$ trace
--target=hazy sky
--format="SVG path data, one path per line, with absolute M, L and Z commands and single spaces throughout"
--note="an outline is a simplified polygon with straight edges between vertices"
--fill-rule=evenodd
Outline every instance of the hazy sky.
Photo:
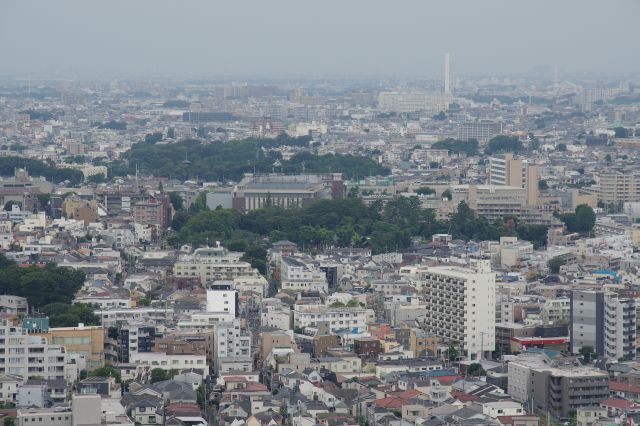
M 389 75 L 413 77 L 441 75 L 443 52 L 451 52 L 453 70 L 459 74 L 500 74 L 529 71 L 534 67 L 558 65 L 561 71 L 580 72 L 640 73 L 638 46 L 640 42 L 640 0 L 329 0 L 172 0 L 33 0 L 0 0 L 0 75 L 89 77 L 114 75 L 138 77 L 172 75 L 179 76 L 326 76 Z

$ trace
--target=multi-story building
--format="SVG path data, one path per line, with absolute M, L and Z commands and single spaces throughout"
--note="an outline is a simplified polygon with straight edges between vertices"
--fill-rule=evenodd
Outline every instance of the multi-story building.
M 79 325 L 76 327 L 60 327 L 50 328 L 45 332 L 39 335 L 47 338 L 48 341 L 63 346 L 69 354 L 77 354 L 85 359 L 87 369 L 92 370 L 100 367 L 104 365 L 104 328 L 101 326 L 89 326 Z
M 482 121 L 467 121 L 459 125 L 457 132 L 457 139 L 463 140 L 474 139 L 482 143 L 486 142 L 503 132 L 502 131 L 502 125 L 503 124 L 491 121 L 484 120 Z
M 464 185 L 453 187 L 453 191 L 454 201 L 466 201 L 470 207 L 479 215 L 485 217 L 490 221 L 503 218 L 506 216 L 519 216 L 526 203 L 526 194 L 524 188 L 509 186 L 475 185 Z
M 236 319 L 231 322 L 218 323 L 214 325 L 214 368 L 216 373 L 232 371 L 251 371 L 252 367 L 251 348 L 251 336 L 246 333 L 246 329 L 240 326 L 240 320 Z
M 400 113 L 404 113 L 421 111 L 434 112 L 445 111 L 451 98 L 448 94 L 415 92 L 380 92 L 378 96 L 378 106 L 381 111 L 391 111 Z
M 487 184 L 494 186 L 511 186 L 525 189 L 527 205 L 536 205 L 538 201 L 539 191 L 538 185 L 539 179 L 539 171 L 538 166 L 529 162 L 528 160 L 514 159 L 512 154 L 505 154 L 503 155 L 489 158 L 489 163 Z
M 269 205 L 284 207 L 302 207 L 321 199 L 338 199 L 344 197 L 344 183 L 341 173 L 317 174 L 307 174 L 289 175 L 272 173 L 274 174 L 245 174 L 243 179 L 237 185 L 234 193 L 228 195 L 233 197 L 232 202 L 233 208 L 245 212 L 260 208 Z
M 22 314 L 26 314 L 28 310 L 28 303 L 26 298 L 18 296 L 8 295 L 0 295 L 0 312 L 13 315 Z
M 568 323 L 570 318 L 571 309 L 570 308 L 570 299 L 566 298 L 561 298 L 557 299 L 552 299 L 546 300 L 540 311 L 540 317 L 545 324 Z
M 556 360 L 550 359 L 541 353 L 532 354 L 524 353 L 508 363 L 508 393 L 514 399 L 520 402 L 531 404 L 536 408 L 544 412 L 549 412 L 554 418 L 567 419 L 572 411 L 584 406 L 595 406 L 609 397 L 609 377 L 606 371 L 591 367 L 575 365 L 571 362 L 564 364 Z
M 315 265 L 305 262 L 298 258 L 290 256 L 282 256 L 280 263 L 280 282 L 282 290 L 299 291 L 328 292 L 328 285 L 326 277 L 326 273 L 315 267 Z
M 571 353 L 579 354 L 581 347 L 589 346 L 593 348 L 598 356 L 604 356 L 615 359 L 623 358 L 628 359 L 634 359 L 636 350 L 636 309 L 634 299 L 620 297 L 614 293 L 607 293 L 599 291 L 573 290 L 570 298 L 571 304 L 570 341 Z
M 158 352 L 149 352 L 145 353 L 140 352 L 132 354 L 130 362 L 136 364 L 137 374 L 146 373 L 153 369 L 159 368 L 168 371 L 175 370 L 179 371 L 184 370 L 190 370 L 194 369 L 202 371 L 204 376 L 209 373 L 206 355 L 178 354 L 170 354 Z
M 134 354 L 151 352 L 154 346 L 155 341 L 157 337 L 155 326 L 144 323 L 130 323 L 121 326 L 118 331 L 118 358 L 121 363 L 129 363 Z
M 294 309 L 293 313 L 294 319 L 294 327 L 304 328 L 309 327 L 317 328 L 322 323 L 327 324 L 330 332 L 347 329 L 351 330 L 366 331 L 369 323 L 375 322 L 375 313 L 373 309 L 359 308 L 332 307 L 324 305 L 294 305 Z
M 636 306 L 635 299 L 620 297 L 614 293 L 607 293 L 605 296 L 605 317 L 604 321 L 605 327 L 605 345 L 604 352 L 607 357 L 611 359 L 621 359 L 630 360 L 635 359 L 636 351 L 637 326 L 636 319 Z
M 172 209 L 170 200 L 167 195 L 160 195 L 144 201 L 140 201 L 133 204 L 132 210 L 134 221 L 139 224 L 152 225 L 162 229 L 167 229 L 169 226 L 171 221 Z
M 483 260 L 478 260 L 470 267 L 446 266 L 439 266 L 428 268 L 421 273 L 424 284 L 426 307 L 426 329 L 440 337 L 447 343 L 459 345 L 462 353 L 470 360 L 480 359 L 486 353 L 495 350 L 495 274 L 491 269 L 489 261 Z
M 218 313 L 223 313 L 237 317 L 238 311 L 238 292 L 232 288 L 234 283 L 213 283 L 207 290 L 207 304 L 206 302 L 207 312 Z
M 65 366 L 67 362 L 67 352 L 63 346 L 49 343 L 46 337 L 28 334 L 20 327 L 13 326 L 4 319 L 0 323 L 0 347 L 3 352 L 0 356 L 0 375 L 8 374 L 24 378 L 41 377 L 45 379 L 65 379 Z
M 609 170 L 599 174 L 598 179 L 598 200 L 607 203 L 615 203 L 636 202 L 640 201 L 640 174 L 635 170 Z
M 232 252 L 221 246 L 218 242 L 215 248 L 200 248 L 195 250 L 193 254 L 183 255 L 182 254 L 174 266 L 174 275 L 177 277 L 192 277 L 199 278 L 202 285 L 206 285 L 209 282 L 223 280 L 233 280 L 236 278 L 246 276 L 260 276 L 259 272 L 252 267 L 250 263 L 240 260 L 243 254 L 239 252 Z

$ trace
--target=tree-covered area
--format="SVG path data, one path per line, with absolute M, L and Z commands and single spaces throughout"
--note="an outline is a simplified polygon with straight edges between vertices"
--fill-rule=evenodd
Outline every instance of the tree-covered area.
M 51 303 L 38 310 L 49 317 L 49 322 L 51 327 L 75 327 L 82 323 L 87 326 L 100 325 L 101 322 L 99 317 L 94 313 L 94 309 L 90 306 L 86 304 L 75 304 L 71 305 L 62 303 Z
M 135 173 L 136 164 L 140 171 L 159 176 L 169 176 L 182 179 L 198 178 L 208 180 L 239 180 L 245 172 L 273 172 L 296 173 L 304 171 L 310 173 L 341 172 L 347 177 L 389 174 L 389 170 L 366 157 L 336 154 L 316 155 L 309 152 L 302 152 L 295 155 L 289 160 L 283 160 L 281 154 L 273 149 L 283 146 L 308 146 L 310 140 L 308 136 L 295 138 L 283 134 L 274 139 L 247 139 L 238 141 L 203 143 L 197 140 L 186 140 L 175 143 L 162 145 L 136 144 L 123 156 L 126 163 L 121 167 L 113 167 L 113 173 Z
M 460 140 L 458 139 L 448 138 L 446 139 L 435 143 L 430 147 L 433 149 L 447 149 L 449 152 L 449 154 L 458 154 L 463 153 L 469 156 L 477 155 L 479 143 L 476 139 Z
M 358 198 L 319 201 L 303 208 L 287 209 L 271 206 L 251 211 L 244 215 L 235 210 L 223 209 L 193 213 L 183 212 L 180 222 L 172 224 L 177 233 L 169 238 L 170 243 L 176 247 L 187 242 L 201 247 L 219 241 L 233 250 L 242 251 L 265 243 L 286 239 L 308 248 L 321 248 L 331 246 L 369 246 L 374 253 L 406 249 L 414 236 L 429 240 L 433 234 L 451 232 L 455 238 L 470 240 L 496 240 L 505 235 L 515 236 L 532 241 L 536 247 L 546 245 L 547 228 L 542 226 L 519 224 L 516 218 L 509 218 L 491 223 L 486 219 L 478 216 L 464 203 L 460 203 L 456 212 L 448 221 L 437 220 L 433 209 L 423 209 L 417 197 L 398 197 L 384 205 L 380 201 L 367 206 Z M 262 258 L 262 253 L 250 255 L 249 261 Z
M 110 121 L 102 123 L 97 123 L 96 127 L 99 129 L 123 130 L 126 130 L 127 126 L 126 122 L 122 121 L 110 120 Z
M 57 119 L 59 117 L 64 115 L 64 111 L 56 111 L 52 112 L 52 111 L 39 110 L 27 109 L 29 110 L 24 110 L 19 113 L 24 114 L 28 114 L 31 120 L 35 120 L 46 121 L 53 119 Z
M 41 307 L 45 305 L 57 303 L 70 304 L 76 292 L 82 287 L 85 277 L 84 272 L 64 267 L 59 267 L 54 264 L 48 264 L 43 267 L 32 266 L 28 267 L 21 267 L 13 261 L 0 255 L 0 294 L 8 294 L 27 298 L 30 307 Z
M 16 168 L 26 168 L 31 176 L 42 176 L 55 183 L 59 183 L 68 180 L 73 184 L 81 183 L 83 179 L 83 173 L 79 170 L 64 168 L 57 168 L 44 162 L 37 160 L 28 158 L 12 156 L 0 157 L 0 176 L 13 176 Z
M 489 155 L 501 153 L 517 153 L 523 151 L 523 145 L 519 138 L 511 136 L 499 135 L 490 140 L 484 152 Z
M 591 233 L 596 221 L 596 216 L 594 210 L 589 206 L 585 204 L 577 206 L 574 213 L 558 214 L 556 215 L 565 225 L 568 231 L 580 233 L 585 235 Z

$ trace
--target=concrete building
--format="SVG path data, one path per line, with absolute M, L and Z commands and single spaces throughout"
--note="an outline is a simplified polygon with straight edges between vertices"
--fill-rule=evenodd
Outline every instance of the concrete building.
M 280 282 L 282 290 L 310 292 L 319 292 L 328 293 L 328 285 L 326 277 L 326 273 L 317 268 L 313 264 L 307 263 L 295 257 L 287 256 L 282 256 L 280 263 Z
M 426 321 L 427 328 L 446 342 L 455 342 L 460 345 L 460 349 L 464 356 L 471 360 L 479 359 L 486 353 L 495 350 L 495 273 L 491 271 L 489 261 L 478 260 L 469 268 L 450 266 L 439 266 L 428 268 L 422 273 L 426 295 Z
M 294 305 L 293 317 L 294 319 L 294 327 L 304 328 L 309 327 L 317 328 L 322 324 L 327 324 L 331 333 L 346 329 L 362 331 L 367 331 L 367 324 L 371 323 L 375 321 L 375 313 L 372 309 L 362 308 L 357 308 L 331 307 L 324 305 Z
M 16 406 L 19 407 L 31 407 L 44 408 L 51 403 L 49 393 L 48 393 L 46 384 L 31 384 L 25 383 L 18 387 L 17 391 Z
M 233 208 L 245 212 L 269 205 L 284 207 L 301 207 L 322 199 L 338 199 L 344 197 L 344 184 L 341 173 L 288 175 L 272 173 L 273 174 L 245 174 L 243 179 L 236 186 L 232 201 Z
M 534 408 L 538 409 L 544 412 L 548 411 L 554 418 L 567 419 L 572 411 L 582 407 L 598 405 L 602 401 L 609 397 L 609 377 L 606 371 L 591 367 L 577 366 L 570 362 L 564 364 L 539 353 L 534 354 L 524 353 L 508 363 L 508 393 L 515 400 L 524 403 L 533 404 Z
M 66 350 L 69 354 L 77 354 L 83 357 L 86 361 L 87 365 L 87 369 L 92 370 L 100 367 L 104 365 L 104 328 L 101 326 L 88 326 L 80 325 L 76 327 L 61 327 L 49 328 L 48 332 L 40 334 L 54 344 L 64 346 Z
M 558 299 L 550 299 L 546 300 L 540 311 L 540 317 L 545 324 L 568 323 L 571 315 L 571 306 L 570 299 L 566 298 L 560 298 Z
M 183 255 L 182 254 L 174 266 L 174 275 L 177 277 L 194 277 L 199 278 L 203 286 L 210 282 L 218 280 L 234 280 L 235 278 L 247 276 L 260 276 L 259 272 L 252 267 L 250 263 L 240 260 L 243 254 L 238 252 L 232 252 L 221 246 L 218 242 L 215 248 L 200 248 L 195 250 L 193 254 Z
M 28 310 L 28 303 L 26 298 L 18 296 L 6 295 L 0 295 L 0 312 L 13 315 L 22 314 L 26 314 Z
M 599 356 L 604 356 L 614 359 L 624 358 L 629 359 L 634 359 L 636 350 L 636 308 L 634 299 L 620 297 L 614 293 L 607 293 L 599 291 L 581 290 L 572 290 L 571 297 L 570 348 L 572 353 L 578 354 L 582 347 L 591 346 Z
M 240 320 L 237 319 L 231 322 L 218 323 L 214 325 L 214 368 L 216 373 L 232 371 L 251 371 L 252 367 L 251 348 L 251 336 L 247 334 L 246 329 L 242 328 L 240 324 Z
M 233 283 L 225 283 L 219 282 L 211 285 L 208 287 L 206 295 L 206 306 L 207 312 L 215 313 L 218 312 L 230 315 L 237 317 L 239 308 L 238 293 L 237 291 L 233 289 Z
M 26 334 L 21 327 L 14 327 L 4 320 L 0 323 L 0 347 L 4 349 L 6 355 L 0 359 L 0 374 L 7 374 L 19 376 L 25 379 L 38 376 L 47 379 L 65 379 L 65 368 L 67 361 L 67 352 L 63 346 L 49 343 L 45 337 Z
M 26 408 L 17 410 L 16 426 L 69 426 L 75 426 L 73 422 L 73 416 L 70 408 L 62 407 L 53 407 L 49 408 Z
M 640 174 L 635 170 L 609 170 L 599 174 L 597 179 L 598 183 L 598 201 L 602 201 L 606 204 L 611 203 L 615 204 L 629 202 L 636 202 L 640 201 Z
M 495 186 L 511 186 L 525 189 L 527 205 L 535 205 L 538 203 L 539 191 L 538 187 L 539 177 L 539 171 L 538 166 L 531 163 L 527 160 L 514 159 L 512 154 L 503 154 L 503 155 L 489 158 L 488 177 L 487 184 Z
M 457 139 L 464 140 L 475 139 L 482 143 L 487 142 L 494 137 L 502 133 L 502 124 L 496 122 L 484 120 L 485 121 L 467 121 L 460 124 L 457 131 Z
M 167 229 L 170 225 L 172 214 L 172 206 L 168 195 L 159 195 L 144 201 L 135 202 L 132 206 L 132 213 L 135 222 L 139 224 L 152 225 L 162 229 Z
M 523 208 L 526 204 L 526 190 L 520 187 L 508 186 L 478 185 L 470 185 L 467 187 L 458 187 L 454 188 L 454 198 L 458 194 L 462 194 L 466 199 L 470 207 L 479 215 L 485 217 L 490 221 L 503 218 L 506 216 L 519 216 Z
M 131 322 L 133 323 L 124 324 L 119 327 L 117 340 L 118 342 L 118 361 L 124 363 L 129 363 L 134 354 L 151 352 L 154 346 L 155 341 L 157 337 L 156 332 L 156 327 L 145 322 Z

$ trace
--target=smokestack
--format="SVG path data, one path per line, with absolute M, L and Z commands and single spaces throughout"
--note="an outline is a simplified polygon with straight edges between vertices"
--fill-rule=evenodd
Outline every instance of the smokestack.
M 451 94 L 450 93 L 450 55 L 447 51 L 447 53 L 445 53 L 444 64 L 444 93 L 447 95 Z

